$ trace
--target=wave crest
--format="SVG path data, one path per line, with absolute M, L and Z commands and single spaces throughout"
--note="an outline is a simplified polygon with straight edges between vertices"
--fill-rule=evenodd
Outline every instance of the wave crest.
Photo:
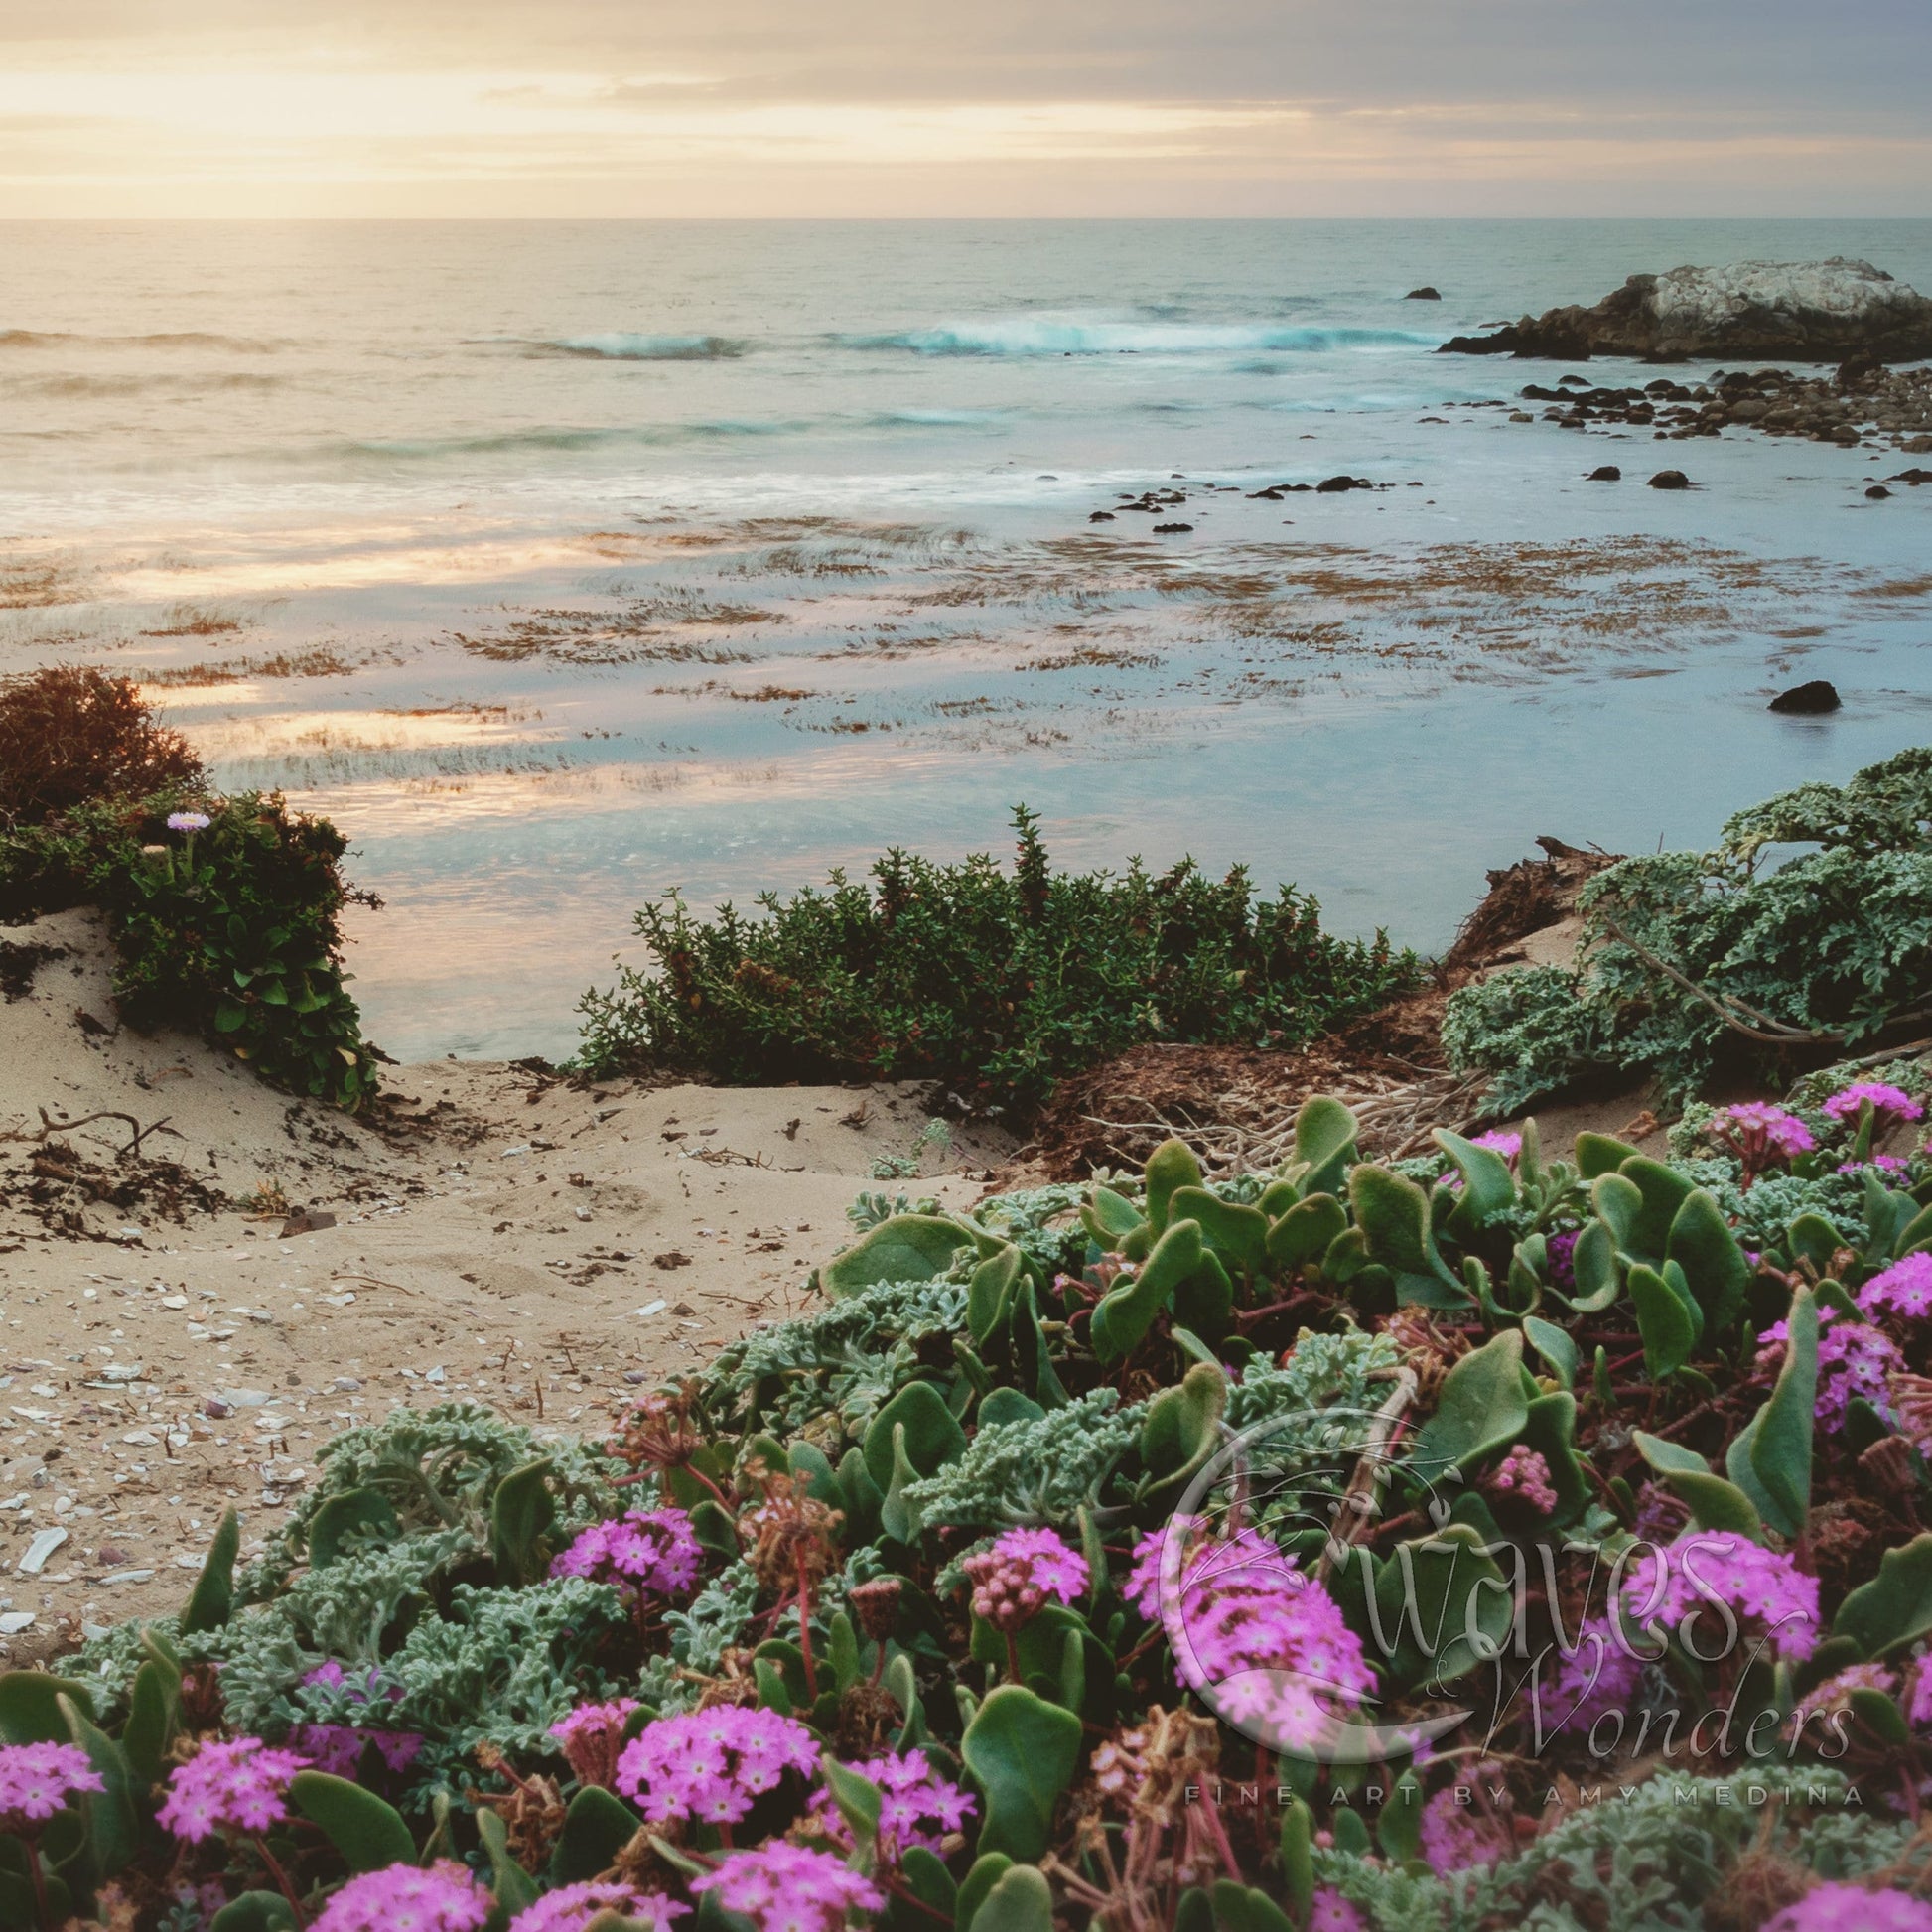
M 950 324 L 884 335 L 843 336 L 835 340 L 852 348 L 909 352 L 921 355 L 1011 357 L 1139 353 L 1168 355 L 1272 352 L 1317 352 L 1333 350 L 1436 346 L 1440 337 L 1398 330 L 1309 325 L 1131 323 L 1015 318 Z
M 660 335 L 619 332 L 535 341 L 523 345 L 531 354 L 598 360 L 642 361 L 696 361 L 733 359 L 747 353 L 748 345 L 736 339 L 712 335 Z

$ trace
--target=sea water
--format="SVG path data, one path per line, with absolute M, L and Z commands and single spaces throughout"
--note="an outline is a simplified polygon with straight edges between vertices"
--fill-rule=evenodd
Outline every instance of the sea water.
M 1314 891 L 1332 926 L 1435 948 L 1537 832 L 1628 850 L 1707 842 L 1739 804 L 1932 738 L 1932 489 L 1863 490 L 1913 459 L 1750 435 L 1666 444 L 1632 427 L 1563 430 L 1516 394 L 1561 367 L 1436 354 L 1445 338 L 1682 263 L 1861 255 L 1932 291 L 1932 222 L 1126 222 L 12 224 L 0 231 L 0 670 L 90 660 L 137 675 L 229 786 L 279 786 L 351 836 L 353 876 L 388 902 L 353 922 L 353 962 L 372 1034 L 397 1054 L 567 1052 L 578 993 L 610 978 L 636 904 L 675 886 L 700 906 L 860 870 L 891 843 L 944 856 L 1005 847 L 1014 802 L 1039 810 L 1057 862 L 1234 865 Z M 1837 682 L 1845 709 L 1819 721 L 1768 714 L 1776 689 L 1814 675 Z M 1374 488 L 1257 496 L 1343 474 Z M 1693 491 L 1645 489 L 1661 467 L 1686 469 Z M 1595 381 L 1657 373 L 1596 362 Z

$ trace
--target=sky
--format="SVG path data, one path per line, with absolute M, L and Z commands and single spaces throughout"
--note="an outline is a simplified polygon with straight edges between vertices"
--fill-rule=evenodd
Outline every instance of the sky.
M 1927 214 L 1932 183 L 1932 0 L 0 0 L 0 216 L 410 216 Z

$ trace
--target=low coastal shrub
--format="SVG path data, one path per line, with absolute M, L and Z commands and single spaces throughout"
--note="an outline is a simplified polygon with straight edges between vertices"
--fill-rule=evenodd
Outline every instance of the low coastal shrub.
M 157 724 L 132 681 L 89 667 L 55 667 L 0 682 L 0 826 L 30 826 L 92 800 L 111 797 L 145 797 L 171 788 L 200 786 L 206 774 L 182 736 Z
M 1442 1039 L 1453 1065 L 1493 1076 L 1486 1105 L 1501 1118 L 1595 1075 L 1654 1076 L 1668 1104 L 1679 1107 L 1720 1073 L 1779 1085 L 1799 1070 L 1932 1021 L 1932 748 L 1917 748 L 1860 771 L 1845 785 L 1807 784 L 1733 816 L 1715 851 L 1625 858 L 1584 889 L 1585 947 L 1578 971 L 1536 967 L 1508 970 L 1456 992 L 1448 1006 Z M 1779 847 L 1802 848 L 1774 866 L 1766 858 Z
M 675 891 L 635 915 L 653 957 L 648 969 L 623 968 L 616 990 L 586 995 L 582 1060 L 600 1075 L 663 1059 L 701 1068 L 728 1082 L 920 1077 L 942 1082 L 971 1105 L 1026 1108 L 1041 1100 L 1057 1079 L 1133 1044 L 1153 1040 L 1293 1045 L 1377 1007 L 1415 982 L 1418 963 L 1379 935 L 1366 944 L 1324 934 L 1315 900 L 1292 889 L 1258 899 L 1243 868 L 1213 882 L 1187 860 L 1158 876 L 1133 863 L 1125 874 L 1053 872 L 1033 814 L 1017 809 L 1018 863 L 1010 875 L 984 854 L 945 866 L 895 849 L 874 864 L 870 887 L 834 873 L 827 889 L 759 896 L 760 912 L 747 917 L 728 904 L 712 920 L 695 916 Z
M 814 1272 L 815 1310 L 751 1331 L 696 1373 L 624 1405 L 600 1443 L 531 1433 L 465 1404 L 396 1416 L 332 1443 L 291 1524 L 238 1577 L 231 1513 L 183 1615 L 97 1634 L 63 1676 L 0 1676 L 0 1920 L 344 1931 L 406 1922 L 540 1932 L 665 1928 L 1013 1932 L 1174 1926 L 1193 1932 L 1469 1932 L 1504 1923 L 1556 1928 L 1925 1926 L 1932 1839 L 1919 1823 L 1932 1749 L 1932 1382 L 1915 1371 L 1932 1319 L 1932 1168 L 1920 1146 L 1927 1083 L 1912 1063 L 1685 1119 L 1669 1161 L 1587 1133 L 1557 1159 L 1528 1124 L 1390 1166 L 1361 1161 L 1348 1108 L 1311 1100 L 1280 1168 L 1209 1182 L 1178 1141 L 1132 1173 L 989 1198 L 964 1215 L 863 1200 L 851 1244 Z
M 356 895 L 343 879 L 340 862 L 347 841 L 329 821 L 290 811 L 280 795 L 207 796 L 177 789 L 142 799 L 100 799 L 67 809 L 44 823 L 0 833 L 0 920 L 15 922 L 83 902 L 103 909 L 116 947 L 115 998 L 123 1019 L 141 1031 L 167 1026 L 207 1034 L 276 1086 L 354 1109 L 376 1089 L 376 1071 L 342 961 L 341 911 Z

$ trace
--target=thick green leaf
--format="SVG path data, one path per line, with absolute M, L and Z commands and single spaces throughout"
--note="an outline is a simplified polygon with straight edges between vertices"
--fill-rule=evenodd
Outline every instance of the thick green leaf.
M 490 1516 L 490 1545 L 498 1579 L 508 1587 L 525 1586 L 538 1580 L 547 1566 L 539 1542 L 555 1517 L 554 1501 L 546 1479 L 554 1465 L 547 1456 L 527 1462 L 501 1479 L 492 1498 Z
M 1664 1258 L 1674 1220 L 1693 1189 L 1693 1183 L 1674 1169 L 1640 1154 L 1623 1161 L 1618 1173 L 1638 1189 L 1640 1204 L 1623 1246 L 1630 1255 L 1656 1264 Z
M 277 1891 L 253 1890 L 242 1893 L 219 1910 L 208 1922 L 209 1932 L 285 1932 L 294 1926 L 294 1919 L 287 1900 Z
M 1696 1326 L 1691 1310 L 1660 1274 L 1640 1262 L 1628 1270 L 1627 1285 L 1643 1344 L 1646 1369 L 1655 1383 L 1665 1381 L 1689 1360 L 1696 1342 Z
M 1572 1309 L 1579 1313 L 1598 1312 L 1612 1306 L 1622 1288 L 1613 1230 L 1599 1218 L 1588 1223 L 1580 1234 L 1572 1254 L 1574 1290 L 1569 1299 Z
M 998 1875 L 970 1920 L 970 1932 L 1052 1932 L 1052 1892 L 1043 1874 L 1033 1864 L 1014 1863 Z
M 571 1801 L 550 1863 L 550 1882 L 558 1887 L 591 1879 L 614 1864 L 618 1853 L 642 1828 L 642 1819 L 611 1791 L 595 1785 L 581 1787 Z
M 1526 1340 L 1548 1366 L 1552 1373 L 1565 1389 L 1573 1388 L 1578 1364 L 1578 1355 L 1575 1343 L 1567 1330 L 1538 1316 L 1524 1316 L 1522 1325 Z
M 853 1838 L 856 1850 L 867 1853 L 877 1840 L 883 1804 L 883 1793 L 880 1786 L 827 1751 L 821 1758 L 821 1778 Z
M 1312 1096 L 1298 1111 L 1294 1130 L 1296 1163 L 1304 1170 L 1298 1178 L 1305 1197 L 1320 1192 L 1335 1193 L 1341 1184 L 1344 1169 L 1353 1161 L 1359 1129 L 1355 1116 L 1343 1102 L 1328 1096 Z
M 995 1427 L 1014 1422 L 1040 1420 L 1046 1412 L 1040 1405 L 1015 1388 L 1003 1386 L 992 1390 L 981 1403 L 978 1418 L 981 1427 Z
M 1575 1147 L 1576 1162 L 1583 1180 L 1592 1181 L 1601 1175 L 1616 1172 L 1624 1161 L 1638 1156 L 1638 1150 L 1612 1137 L 1587 1132 L 1577 1136 Z
M 1524 1391 L 1523 1334 L 1513 1329 L 1499 1333 L 1481 1348 L 1461 1357 L 1445 1377 L 1436 1412 L 1421 1430 L 1411 1460 L 1426 1479 L 1438 1479 L 1445 1468 L 1461 1467 L 1516 1441 L 1528 1418 L 1529 1403 Z
M 240 1526 L 237 1512 L 231 1506 L 224 1511 L 199 1579 L 179 1623 L 184 1634 L 195 1634 L 222 1626 L 229 1620 L 233 1605 L 233 1570 L 240 1548 Z
M 1146 1218 L 1157 1236 L 1167 1230 L 1171 1222 L 1170 1204 L 1175 1191 L 1183 1187 L 1198 1187 L 1202 1179 L 1201 1170 L 1193 1154 L 1181 1140 L 1172 1137 L 1153 1152 L 1145 1165 L 1145 1190 Z
M 1667 1258 L 1681 1266 L 1702 1313 L 1705 1332 L 1716 1338 L 1727 1330 L 1741 1311 L 1751 1269 L 1715 1198 L 1703 1189 L 1695 1189 L 1686 1196 L 1669 1228 Z
M 375 1794 L 346 1779 L 317 1771 L 299 1772 L 290 1783 L 289 1795 L 296 1808 L 322 1830 L 354 1873 L 375 1870 L 392 1863 L 416 1862 L 417 1852 L 414 1838 L 398 1811 Z
M 365 1486 L 329 1497 L 309 1524 L 308 1534 L 311 1569 L 322 1570 L 339 1560 L 346 1540 L 360 1531 L 378 1539 L 400 1535 L 400 1524 L 393 1508 L 379 1490 Z
M 982 1853 L 998 1851 L 1020 1860 L 1040 1858 L 1051 1843 L 1053 1810 L 1071 1781 L 1080 1757 L 1082 1726 L 1080 1718 L 1019 1686 L 1001 1685 L 979 1706 L 961 1740 L 961 1755 L 986 1796 L 986 1815 L 979 1842 Z
M 900 1856 L 900 1876 L 915 1898 L 937 1916 L 949 1922 L 953 1919 L 957 1904 L 957 1888 L 945 1864 L 935 1854 L 920 1846 L 906 1847 Z
M 1090 1199 L 1080 1210 L 1081 1219 L 1091 1237 L 1103 1251 L 1115 1251 L 1119 1243 L 1143 1224 L 1143 1215 L 1133 1203 L 1113 1189 L 1101 1186 L 1094 1189 Z
M 1000 1878 L 1015 1863 L 1012 1859 L 1002 1853 L 986 1853 L 978 1857 L 959 1885 L 956 1897 L 956 1932 L 970 1932 L 978 1909 Z
M 73 1744 L 83 1750 L 106 1788 L 82 1798 L 94 1870 L 100 1878 L 113 1877 L 134 1861 L 141 1844 L 141 1801 L 147 1791 L 120 1744 L 106 1736 L 68 1695 L 59 1697 L 58 1704 Z
M 1234 1285 L 1219 1255 L 1209 1248 L 1203 1255 L 1200 1267 L 1176 1287 L 1171 1303 L 1174 1320 L 1197 1333 L 1218 1339 L 1224 1336 L 1231 1323 L 1234 1301 Z
M 1484 1547 L 1488 1539 L 1467 1524 L 1451 1523 L 1440 1532 L 1398 1544 L 1387 1561 L 1377 1566 L 1371 1655 L 1387 1655 L 1389 1680 L 1404 1688 L 1449 1683 L 1498 1654 L 1511 1620 L 1510 1594 L 1501 1572 Z
M 1293 1923 L 1263 1890 L 1245 1887 L 1233 1880 L 1221 1879 L 1214 1883 L 1212 1894 L 1214 1922 L 1218 1932 L 1295 1932 Z
M 1932 1631 L 1932 1533 L 1922 1533 L 1908 1543 L 1883 1552 L 1876 1575 L 1846 1594 L 1833 1622 L 1833 1635 L 1856 1642 L 1864 1658 L 1876 1660 Z
M 863 1451 L 867 1471 L 883 1495 L 890 1490 L 894 1469 L 894 1429 L 903 1424 L 905 1455 L 917 1476 L 929 1476 L 966 1449 L 966 1436 L 937 1388 L 925 1381 L 912 1381 L 904 1387 L 877 1412 L 864 1437 Z
M 120 1742 L 144 1788 L 160 1781 L 166 1768 L 166 1758 L 178 1725 L 181 1672 L 179 1665 L 152 1655 L 138 1669 L 130 1687 L 128 1715 Z
M 1263 1265 L 1269 1226 L 1267 1217 L 1255 1206 L 1225 1201 L 1203 1187 L 1187 1186 L 1176 1189 L 1170 1201 L 1170 1219 L 1190 1218 L 1199 1224 L 1204 1242 L 1232 1267 L 1247 1275 L 1258 1272 Z
M 974 1344 L 982 1346 L 1005 1322 L 1014 1291 L 1023 1271 L 1023 1258 L 1017 1246 L 1008 1244 L 976 1267 L 970 1279 L 968 1302 L 968 1329 Z
M 1794 1296 L 1787 1318 L 1788 1336 L 1783 1364 L 1770 1397 L 1756 1421 L 1749 1454 L 1752 1471 L 1773 1508 L 1763 1513 L 1774 1528 L 1791 1537 L 1804 1532 L 1810 1505 L 1813 1435 L 1817 1384 L 1819 1324 L 1815 1297 L 1810 1289 L 1800 1289 Z
M 1128 1355 L 1141 1342 L 1179 1285 L 1201 1267 L 1205 1251 L 1198 1223 L 1184 1218 L 1171 1223 L 1134 1275 L 1106 1295 L 1093 1312 L 1091 1332 L 1095 1354 L 1105 1361 Z
M 820 1284 L 830 1299 L 840 1300 L 882 1283 L 929 1281 L 948 1270 L 958 1249 L 975 1243 L 973 1232 L 947 1217 L 904 1214 L 888 1218 L 820 1269 Z
M 536 1882 L 515 1860 L 508 1848 L 506 1827 L 500 1813 L 489 1807 L 479 1807 L 476 1813 L 477 1833 L 491 1865 L 493 1881 L 492 1887 L 499 1911 L 507 1916 L 527 1909 L 540 1896 Z
M 1508 1209 L 1516 1199 L 1516 1183 L 1508 1162 L 1496 1151 L 1483 1147 L 1441 1127 L 1432 1133 L 1435 1141 L 1462 1175 L 1463 1184 L 1449 1224 L 1460 1235 L 1474 1235 L 1491 1217 Z
M 1141 1432 L 1140 1451 L 1143 1464 L 1154 1477 L 1172 1480 L 1186 1474 L 1206 1459 L 1218 1440 L 1218 1426 L 1227 1403 L 1227 1378 L 1218 1366 L 1197 1363 L 1190 1367 L 1179 1384 L 1163 1389 L 1150 1401 Z
M 1370 1259 L 1402 1275 L 1430 1276 L 1440 1280 L 1461 1297 L 1463 1285 L 1449 1271 L 1439 1255 L 1433 1233 L 1429 1198 L 1416 1182 L 1374 1164 L 1358 1164 L 1348 1172 L 1348 1193 L 1357 1227 L 1363 1236 Z
M 1347 1230 L 1347 1213 L 1335 1195 L 1316 1192 L 1289 1206 L 1270 1226 L 1265 1244 L 1267 1256 L 1280 1270 L 1293 1271 L 1320 1258 L 1335 1238 Z
M 1279 1834 L 1284 1896 L 1298 1922 L 1307 1922 L 1313 1891 L 1312 1847 L 1313 1821 L 1308 1805 L 1300 1796 L 1288 1798 L 1283 1806 Z
M 59 1704 L 66 1696 L 82 1715 L 92 1720 L 94 1709 L 91 1693 L 85 1685 L 45 1672 L 18 1670 L 0 1673 L 0 1740 L 12 1745 L 42 1742 L 71 1742 L 69 1725 Z

